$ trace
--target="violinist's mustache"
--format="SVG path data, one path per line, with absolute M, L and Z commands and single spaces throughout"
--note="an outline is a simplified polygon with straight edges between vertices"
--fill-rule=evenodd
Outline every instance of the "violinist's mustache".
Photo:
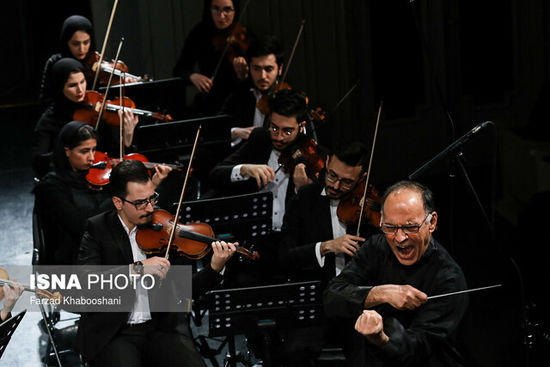
M 153 213 L 148 213 L 150 214 L 145 214 L 139 217 L 142 218 L 144 218 L 151 219 L 152 221 Z

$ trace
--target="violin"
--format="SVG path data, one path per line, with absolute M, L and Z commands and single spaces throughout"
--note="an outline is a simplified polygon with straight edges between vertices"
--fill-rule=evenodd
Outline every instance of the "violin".
M 145 76 L 144 78 L 128 73 L 128 66 L 124 62 L 119 60 L 115 62 L 115 60 L 109 61 L 102 61 L 99 76 L 100 83 L 107 84 L 111 74 L 112 73 L 119 78 L 113 80 L 111 84 L 116 85 L 121 84 L 121 77 L 128 81 L 141 83 L 149 79 Z M 99 52 L 95 51 L 88 56 L 84 62 L 95 74 L 99 66 L 99 61 L 101 57 Z
M 256 106 L 259 111 L 265 116 L 270 113 L 269 100 L 270 96 L 278 91 L 283 89 L 292 90 L 292 88 L 287 82 L 281 81 L 283 82 L 278 82 L 268 91 L 264 93 L 258 101 Z M 307 102 L 307 96 L 306 98 L 306 104 Z
M 222 241 L 216 238 L 211 226 L 205 223 L 193 223 L 185 225 L 178 222 L 175 225 L 176 234 L 169 250 L 173 250 L 178 254 L 194 260 L 200 259 L 209 253 L 211 249 L 210 244 L 214 241 Z M 136 241 L 143 252 L 147 254 L 156 254 L 167 251 L 170 235 L 175 223 L 174 216 L 167 211 L 162 209 L 157 209 L 153 214 L 153 219 L 148 225 L 139 227 L 136 236 Z M 240 246 L 236 246 L 237 252 L 246 257 L 252 260 L 259 260 L 259 254 L 255 251 L 251 251 Z
M 112 169 L 122 160 L 110 158 L 106 153 L 96 151 L 94 154 L 94 163 L 90 168 L 88 174 L 86 175 L 86 179 L 91 186 L 95 189 L 100 189 L 109 183 L 109 179 Z M 137 153 L 132 153 L 130 154 L 124 155 L 123 160 L 127 160 L 129 159 L 142 161 L 146 168 L 151 170 L 160 163 L 150 162 L 144 155 Z M 182 171 L 183 169 L 182 165 L 170 164 L 166 164 L 162 164 L 168 166 L 177 171 Z
M 228 59 L 231 63 L 235 57 L 241 56 L 246 53 L 250 45 L 250 40 L 247 34 L 246 28 L 237 22 L 230 26 L 229 36 L 224 37 L 219 33 L 212 38 L 213 45 L 216 50 L 223 51 L 227 44 L 229 47 L 224 56 Z
M 169 114 L 165 115 L 154 112 L 135 108 L 135 104 L 129 97 L 117 98 L 105 101 L 102 117 L 102 121 L 104 121 L 111 126 L 120 127 L 120 118 L 118 114 L 118 110 L 130 110 L 136 115 L 140 115 L 153 118 L 162 121 L 173 121 L 173 118 Z M 102 105 L 105 99 L 105 95 L 89 89 L 86 93 L 82 108 L 75 110 L 73 117 L 74 120 L 84 122 L 94 127 L 97 125 L 97 120 L 99 116 Z
M 223 50 L 214 70 L 211 77 L 213 82 L 221 66 L 223 59 L 226 57 L 231 64 L 235 57 L 244 55 L 248 49 L 250 42 L 246 33 L 246 28 L 241 25 L 241 21 L 251 0 L 247 0 L 240 14 L 239 19 L 230 26 L 229 36 L 224 38 L 225 37 L 220 34 L 215 35 L 212 39 L 213 46 L 218 51 Z
M 31 287 L 14 282 L 9 279 L 8 272 L 4 269 L 0 267 L 0 302 L 4 298 L 4 294 L 3 285 L 7 284 L 11 286 L 21 285 L 25 291 L 33 292 L 38 296 L 43 298 L 52 299 L 59 301 L 61 300 L 62 296 L 60 292 L 56 292 L 52 293 L 46 290 L 38 289 L 32 289 Z
M 351 192 L 348 198 L 341 200 L 337 209 L 337 214 L 340 220 L 347 224 L 353 224 L 357 223 L 356 235 L 359 236 L 363 218 L 366 218 L 371 225 L 378 228 L 380 227 L 381 214 L 381 201 L 375 188 L 369 184 L 369 181 L 377 136 L 378 129 L 382 110 L 383 102 L 381 102 L 379 107 L 378 112 L 369 161 L 365 180 Z
M 370 225 L 379 228 L 381 219 L 381 199 L 378 192 L 374 186 L 369 184 L 367 189 L 365 190 L 366 181 L 363 180 L 351 191 L 344 196 L 340 201 L 337 208 L 337 215 L 340 221 L 348 225 L 357 224 L 361 215 L 361 210 L 363 210 L 363 216 Z
M 306 171 L 309 177 L 318 176 L 318 174 L 325 166 L 325 162 L 322 156 L 317 152 L 318 148 L 318 144 L 313 138 L 303 136 L 305 137 L 301 141 L 297 143 L 295 147 L 287 152 L 282 152 L 279 157 L 278 162 L 283 171 L 292 174 L 297 164 L 302 163 L 306 164 Z

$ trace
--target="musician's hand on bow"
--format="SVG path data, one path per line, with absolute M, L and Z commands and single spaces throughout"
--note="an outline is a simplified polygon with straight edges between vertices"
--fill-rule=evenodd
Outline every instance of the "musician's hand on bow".
M 172 170 L 172 168 L 166 165 L 160 164 L 159 165 L 155 165 L 154 169 L 155 171 L 151 179 L 154 187 L 156 189 L 161 183 L 169 174 Z
M 158 276 L 162 280 L 166 278 L 167 273 L 170 268 L 170 261 L 163 257 L 156 256 L 149 258 L 142 261 L 143 265 L 143 274 L 149 274 Z
M 335 239 L 322 242 L 321 245 L 320 251 L 323 256 L 328 253 L 344 253 L 348 255 L 353 257 L 360 246 L 359 243 L 365 241 L 365 238 L 348 234 L 342 236 Z
M 275 173 L 273 169 L 267 165 L 263 164 L 243 164 L 240 170 L 240 175 L 248 177 L 255 179 L 259 188 L 263 187 L 273 180 L 275 176 Z
M 131 146 L 135 129 L 139 121 L 138 115 L 134 115 L 131 109 L 124 109 L 124 113 L 122 110 L 117 111 L 120 119 L 123 123 L 123 131 L 124 145 L 127 147 Z
M 209 78 L 199 73 L 194 73 L 189 76 L 190 80 L 200 92 L 204 93 L 208 93 L 212 87 L 213 85 L 213 81 Z
M 248 76 L 249 68 L 245 58 L 241 56 L 239 57 L 235 57 L 233 60 L 233 67 L 238 79 L 243 80 Z

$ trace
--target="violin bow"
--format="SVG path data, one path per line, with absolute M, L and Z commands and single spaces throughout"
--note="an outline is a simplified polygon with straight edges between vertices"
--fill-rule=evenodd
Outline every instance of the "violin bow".
M 100 55 L 100 58 L 98 64 L 92 87 L 92 90 L 95 90 L 95 88 L 101 68 L 102 63 L 107 42 L 109 37 L 112 24 L 116 11 L 117 6 L 118 4 L 118 0 L 115 0 L 113 6 L 107 28 L 102 48 Z M 115 65 L 116 67 L 116 62 Z
M 102 117 L 105 105 L 107 100 L 107 96 L 110 88 L 111 83 L 115 68 L 112 69 L 106 88 L 104 96 L 98 116 L 98 119 L 95 126 L 95 130 L 97 131 Z M 115 59 L 115 65 L 118 63 L 120 51 L 125 38 L 121 38 L 117 51 Z
M 168 244 L 166 249 L 165 258 L 168 259 L 169 257 L 169 251 L 173 243 L 175 236 L 177 225 L 179 219 L 180 213 L 181 208 L 184 197 L 185 191 L 187 184 L 188 178 L 190 174 L 192 164 L 194 156 L 198 142 L 202 125 L 199 125 L 196 134 L 186 173 L 179 200 L 178 204 L 174 218 L 174 223 L 171 229 Z
M 287 74 L 293 59 L 297 46 L 303 32 L 303 31 L 305 24 L 305 19 L 302 20 L 302 21 L 292 49 L 289 59 L 281 80 L 282 84 L 286 79 Z
M 381 101 L 378 112 L 377 118 L 371 150 L 365 185 L 363 196 L 361 202 L 361 207 L 356 232 L 356 236 L 360 235 L 361 222 L 362 222 L 364 206 L 366 201 L 366 196 L 370 175 L 373 158 L 377 135 L 381 113 L 383 105 L 383 101 Z
M 230 46 L 230 42 L 226 42 L 226 44 L 222 53 L 220 57 L 212 75 L 211 79 L 213 82 L 218 72 L 222 62 Z M 241 21 L 246 10 L 251 0 L 247 0 L 239 16 L 239 18 L 236 23 L 232 23 L 234 24 L 241 23 Z
M 360 79 L 359 78 L 356 82 L 345 94 L 337 103 L 333 108 L 330 113 L 332 115 L 348 97 L 355 89 L 359 84 L 360 83 Z

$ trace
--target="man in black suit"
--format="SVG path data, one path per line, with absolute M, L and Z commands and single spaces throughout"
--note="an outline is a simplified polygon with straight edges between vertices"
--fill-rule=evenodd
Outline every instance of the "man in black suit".
M 257 191 L 272 191 L 274 200 L 273 205 L 273 231 L 280 231 L 286 204 L 302 186 L 312 183 L 312 179 L 307 176 L 304 164 L 297 164 L 293 172 L 286 172 L 280 168 L 279 157 L 288 153 L 305 138 L 303 131 L 307 118 L 307 103 L 304 95 L 294 90 L 281 90 L 271 96 L 269 102 L 271 112 L 268 117 L 269 124 L 268 129 L 262 128 L 254 129 L 248 141 L 239 149 L 225 159 L 211 171 L 209 179 L 209 188 L 216 190 L 209 194 L 213 196 L 246 194 Z
M 354 189 L 366 175 L 366 150 L 364 144 L 356 142 L 348 145 L 328 156 L 326 164 L 326 171 L 324 179 L 302 189 L 290 203 L 284 217 L 282 232 L 282 240 L 280 246 L 280 262 L 288 269 L 290 277 L 294 280 L 322 280 L 325 285 L 342 270 L 345 264 L 345 256 L 353 257 L 359 247 L 359 243 L 365 241 L 365 237 L 371 229 L 364 220 L 362 226 L 361 237 L 356 235 L 356 224 L 345 225 L 337 216 L 337 210 L 340 199 Z
M 222 114 L 230 114 L 233 124 L 231 131 L 232 146 L 236 146 L 249 138 L 250 134 L 254 128 L 264 126 L 265 115 L 257 106 L 259 100 L 268 93 L 278 82 L 283 69 L 283 51 L 276 37 L 272 36 L 265 36 L 252 40 L 246 54 L 247 61 L 249 66 L 249 78 L 239 83 L 235 89 L 228 97 L 224 103 L 220 112 Z
M 367 165 L 367 158 L 365 146 L 357 142 L 349 144 L 327 157 L 325 177 L 314 184 L 302 188 L 290 203 L 285 214 L 282 229 L 282 239 L 279 246 L 279 263 L 286 271 L 291 281 L 301 281 L 320 280 L 323 287 L 344 268 L 346 257 L 353 257 L 363 241 L 373 229 L 365 221 L 361 226 L 361 236 L 355 236 L 356 224 L 345 225 L 337 216 L 338 204 L 343 197 L 355 189 L 366 175 Z M 346 347 L 352 341 L 342 338 L 347 335 L 341 331 L 346 326 L 326 321 L 323 325 L 279 331 L 285 342 L 278 354 L 285 366 L 301 366 L 314 364 L 314 359 L 324 345 L 328 344 Z
M 138 288 L 134 300 L 133 312 L 118 312 L 84 313 L 81 318 L 77 338 L 77 348 L 86 360 L 97 366 L 131 366 L 152 365 L 175 366 L 205 366 L 201 357 L 194 347 L 191 339 L 185 314 L 173 313 L 150 313 L 150 293 L 143 289 Z M 163 257 L 146 257 L 136 242 L 137 226 L 146 224 L 151 221 L 158 195 L 155 191 L 147 170 L 141 162 L 133 160 L 127 160 L 120 163 L 113 169 L 110 179 L 113 200 L 116 210 L 103 213 L 90 219 L 81 243 L 79 254 L 79 265 L 128 265 L 131 272 L 138 275 L 151 274 L 161 279 L 165 279 L 171 263 Z M 213 253 L 209 266 L 194 275 L 192 280 L 194 297 L 219 284 L 222 279 L 221 273 L 226 262 L 236 250 L 234 245 L 221 242 L 212 243 Z

